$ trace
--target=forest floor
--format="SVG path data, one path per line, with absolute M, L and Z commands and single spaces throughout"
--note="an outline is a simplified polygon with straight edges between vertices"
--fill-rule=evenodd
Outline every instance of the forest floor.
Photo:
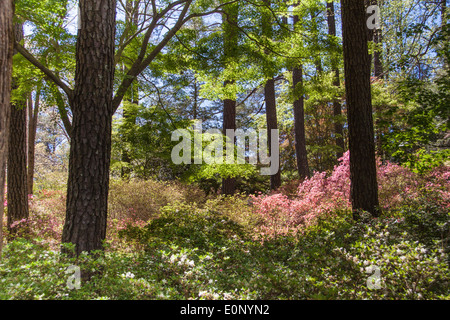
M 65 210 L 65 190 L 41 190 L 30 201 L 30 220 L 16 223 L 16 239 L 7 241 L 0 264 L 0 299 L 93 299 L 130 300 L 203 299 L 226 300 L 287 299 L 293 300 L 314 299 L 449 299 L 450 261 L 449 238 L 450 230 L 448 167 L 438 175 L 429 176 L 416 185 L 409 198 L 405 195 L 412 186 L 405 182 L 405 175 L 396 176 L 398 193 L 405 196 L 398 200 L 391 183 L 388 194 L 380 192 L 380 203 L 396 204 L 384 207 L 382 216 L 376 219 L 364 213 L 358 221 L 354 221 L 349 207 L 332 199 L 335 207 L 321 207 L 322 211 L 315 213 L 314 219 L 300 219 L 295 215 L 306 207 L 307 194 L 275 194 L 251 196 L 240 194 L 231 197 L 207 196 L 199 189 L 179 183 L 134 180 L 112 182 L 109 203 L 109 216 L 105 250 L 93 255 L 82 254 L 77 260 L 60 253 L 60 242 Z M 305 181 L 298 192 L 314 192 L 314 197 L 322 204 L 331 197 L 324 188 L 331 186 L 332 175 L 327 178 L 323 176 L 314 176 L 309 182 L 315 186 L 307 190 Z M 77 271 L 89 275 L 91 280 L 78 282 Z M 388 180 L 380 179 L 386 192 Z M 322 189 L 323 200 L 316 195 Z M 411 176 L 412 181 L 420 181 L 415 177 Z

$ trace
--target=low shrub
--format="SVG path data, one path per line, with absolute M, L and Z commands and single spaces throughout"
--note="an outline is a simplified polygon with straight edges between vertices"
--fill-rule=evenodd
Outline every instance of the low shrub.
M 195 211 L 184 210 L 180 211 L 177 209 L 165 208 L 157 219 L 152 219 L 149 223 L 142 227 L 129 225 L 124 229 L 120 231 L 119 236 L 129 239 L 136 239 L 145 244 L 153 243 L 166 244 L 170 244 L 174 243 L 179 246 L 200 250 L 205 252 L 214 248 L 227 244 L 230 239 L 234 238 L 245 239 L 246 234 L 240 225 L 221 214 L 214 211 L 194 210 Z
M 135 216 L 140 219 L 145 221 L 157 217 L 161 208 L 171 203 L 180 202 L 192 203 L 197 202 L 201 203 L 205 201 L 205 194 L 194 186 L 184 184 L 176 182 L 165 182 L 150 180 L 131 180 L 129 181 L 113 181 L 110 186 L 109 203 L 109 217 L 121 219 L 131 216 Z

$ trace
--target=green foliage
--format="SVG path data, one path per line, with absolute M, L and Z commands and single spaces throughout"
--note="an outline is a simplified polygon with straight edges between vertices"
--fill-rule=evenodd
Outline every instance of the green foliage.
M 443 165 L 447 163 L 450 158 L 450 149 L 446 149 L 437 151 L 432 150 L 427 152 L 425 149 L 419 149 L 415 154 L 408 158 L 404 164 L 414 172 L 418 173 L 423 174 L 430 171 L 435 168 Z
M 171 159 L 171 152 L 176 143 L 171 141 L 172 131 L 186 127 L 189 122 L 171 114 L 173 110 L 169 110 L 156 106 L 148 107 L 128 102 L 124 102 L 124 113 L 128 115 L 114 122 L 113 136 L 112 167 L 113 174 L 120 175 L 125 167 L 134 177 L 144 178 L 155 177 L 161 179 L 172 179 L 178 175 L 185 169 L 174 165 Z M 126 152 L 128 159 L 123 159 Z
M 398 215 L 404 219 L 406 228 L 405 229 L 408 233 L 410 238 L 415 239 L 428 246 L 432 246 L 436 243 L 439 243 L 441 248 L 450 254 L 450 213 L 445 206 L 445 200 L 439 192 L 425 189 L 417 198 L 412 199 L 406 204 L 400 208 L 399 207 Z
M 152 244 L 175 245 L 192 249 L 196 248 L 201 253 L 205 253 L 210 250 L 214 250 L 227 244 L 232 237 L 236 238 L 245 239 L 246 237 L 241 226 L 226 217 L 215 212 L 206 211 L 170 210 L 165 209 L 159 218 L 151 221 L 143 229 L 135 228 L 128 228 L 122 231 L 119 235 L 133 238 L 136 237 L 145 244 Z
M 76 263 L 74 259 L 71 259 L 57 252 L 48 249 L 44 243 L 34 244 L 22 239 L 17 239 L 6 246 L 4 252 L 3 260 L 0 266 L 0 300 L 10 299 L 29 300 L 56 299 L 67 299 L 67 296 L 70 291 L 66 285 L 67 278 L 64 274 L 68 267 Z

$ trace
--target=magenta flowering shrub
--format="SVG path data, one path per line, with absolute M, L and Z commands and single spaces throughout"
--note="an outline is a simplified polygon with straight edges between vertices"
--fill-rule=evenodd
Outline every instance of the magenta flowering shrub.
M 261 216 L 264 221 L 259 231 L 268 236 L 285 235 L 289 233 L 296 233 L 315 223 L 318 217 L 326 218 L 334 212 L 351 209 L 350 192 L 350 172 L 349 151 L 339 160 L 340 164 L 334 167 L 333 172 L 329 175 L 325 172 L 317 172 L 310 178 L 299 184 L 296 196 L 291 198 L 284 194 L 280 193 L 265 195 L 252 196 L 254 210 Z M 443 206 L 449 207 L 450 199 L 450 168 L 446 166 L 439 167 L 425 175 L 416 174 L 409 169 L 393 163 L 387 162 L 383 164 L 378 160 L 377 165 L 377 174 L 379 189 L 379 197 L 380 205 L 383 211 L 393 210 L 402 206 L 406 201 L 416 198 L 425 190 L 436 192 L 439 196 L 436 200 Z

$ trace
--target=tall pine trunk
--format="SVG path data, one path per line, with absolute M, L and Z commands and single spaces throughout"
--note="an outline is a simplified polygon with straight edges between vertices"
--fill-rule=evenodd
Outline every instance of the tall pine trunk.
M 336 153 L 336 158 L 338 159 L 342 157 L 345 150 L 345 147 L 343 133 L 343 125 L 340 120 L 342 113 L 342 106 L 337 96 L 333 101 L 334 130 L 335 140 L 336 145 L 339 149 Z M 328 34 L 332 37 L 336 37 L 336 26 L 335 15 L 334 2 L 330 1 L 331 2 L 327 2 L 327 12 Z M 333 85 L 340 88 L 340 73 L 337 58 L 336 59 L 333 52 L 332 60 L 332 70 L 334 74 L 334 78 Z
M 116 7 L 116 0 L 80 0 L 80 12 L 81 22 L 77 40 L 76 57 L 75 87 L 70 103 L 73 115 L 68 182 L 66 218 L 62 236 L 62 243 L 74 243 L 77 256 L 84 251 L 101 250 L 106 236 L 107 208 L 111 143 L 111 133 L 113 109 L 114 51 Z
M 225 13 L 223 17 L 224 43 L 223 56 L 224 54 L 225 69 L 228 63 L 233 61 L 236 56 L 238 41 L 238 34 L 236 26 L 237 25 L 239 8 L 237 4 L 231 4 L 226 6 Z M 224 99 L 223 104 L 223 134 L 226 135 L 226 130 L 230 129 L 234 131 L 236 128 L 236 99 Z M 230 195 L 234 194 L 236 185 L 236 179 L 232 177 L 230 178 L 224 178 L 222 181 L 222 194 L 226 195 Z M 234 83 L 234 80 L 227 80 L 223 83 L 225 87 Z M 233 145 L 235 143 L 233 134 Z
M 0 2 L 0 261 L 2 256 L 3 240 L 3 224 L 5 183 L 6 167 L 8 148 L 8 142 L 10 110 L 10 103 L 12 68 L 13 44 L 13 0 L 4 0 Z
M 7 195 L 8 203 L 8 208 L 7 223 L 8 229 L 13 235 L 14 231 L 12 224 L 23 219 L 28 219 L 29 215 L 28 200 L 27 173 L 27 104 L 26 95 L 22 97 L 10 105 L 11 110 L 10 117 L 9 132 L 8 155 L 7 180 L 8 191 Z M 23 26 L 20 24 L 15 24 L 14 29 L 15 41 L 20 42 L 23 38 Z M 17 89 L 16 79 L 13 79 L 12 89 Z
M 307 157 L 306 143 L 305 122 L 304 104 L 303 83 L 303 68 L 301 63 L 293 68 L 293 88 L 295 97 L 293 105 L 295 141 L 295 146 L 297 165 L 298 172 L 300 180 L 303 180 L 309 176 L 309 167 Z M 299 20 L 298 16 L 294 15 L 293 19 L 294 29 Z
M 223 117 L 223 134 L 226 135 L 226 129 L 235 130 L 236 128 L 236 101 L 232 99 L 224 99 L 223 104 L 224 104 Z M 222 194 L 227 195 L 233 195 L 235 191 L 236 185 L 236 180 L 233 176 L 229 178 L 222 178 Z M 233 140 L 233 146 L 235 142 L 234 134 L 232 138 Z M 225 82 L 225 85 L 228 85 L 228 82 Z
M 374 132 L 372 112 L 370 71 L 370 60 L 368 50 L 368 35 L 366 23 L 366 15 L 364 2 L 359 0 L 341 0 L 345 79 L 346 97 L 348 113 L 351 192 L 351 201 L 355 219 L 357 219 L 361 210 L 367 211 L 374 216 L 379 216 L 378 188 L 377 181 L 375 155 Z

